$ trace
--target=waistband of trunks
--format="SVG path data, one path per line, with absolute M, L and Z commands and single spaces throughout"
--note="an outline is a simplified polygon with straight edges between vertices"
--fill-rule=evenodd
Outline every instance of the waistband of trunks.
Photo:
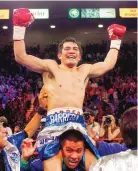
M 62 108 L 57 108 L 50 110 L 47 112 L 47 116 L 52 114 L 63 113 L 69 113 L 82 115 L 83 114 L 83 110 L 79 108 L 71 107 L 60 107 Z

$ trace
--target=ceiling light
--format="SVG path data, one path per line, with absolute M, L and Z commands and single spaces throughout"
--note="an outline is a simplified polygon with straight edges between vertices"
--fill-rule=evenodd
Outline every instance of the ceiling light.
M 8 29 L 8 26 L 4 26 L 1 28 L 5 29 Z
M 103 28 L 103 24 L 99 24 L 98 26 L 99 28 Z
M 56 26 L 55 25 L 51 25 L 50 28 L 56 28 Z

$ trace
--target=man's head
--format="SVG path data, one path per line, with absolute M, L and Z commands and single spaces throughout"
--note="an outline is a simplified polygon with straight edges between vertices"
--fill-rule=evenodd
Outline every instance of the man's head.
M 87 109 L 85 113 L 84 111 L 84 115 L 85 121 L 88 125 L 94 124 L 93 123 L 95 119 L 95 114 L 92 110 L 88 109 L 88 111 Z
M 61 63 L 71 68 L 73 68 L 75 65 L 76 67 L 81 58 L 82 54 L 82 50 L 81 45 L 74 39 L 76 38 L 68 37 L 66 38 L 59 44 L 58 49 L 58 58 L 60 59 Z
M 0 126 L 7 127 L 8 125 L 8 121 L 6 117 L 5 116 L 1 116 L 0 119 Z
M 17 124 L 14 128 L 14 133 L 20 132 L 21 130 L 20 126 L 18 125 Z
M 116 125 L 116 120 L 114 116 L 112 115 L 105 115 L 107 116 L 103 116 L 105 117 L 105 121 L 104 124 L 108 126 L 112 126 L 113 129 Z
M 69 130 L 62 134 L 60 138 L 61 146 L 63 157 L 64 162 L 67 167 L 72 169 L 77 167 L 79 164 L 82 158 L 84 152 L 84 148 L 85 148 L 83 136 L 79 131 L 73 130 Z
M 137 146 L 137 114 L 138 110 L 137 106 L 133 107 L 132 107 L 125 111 L 122 116 L 121 118 L 120 125 L 120 130 L 125 143 L 128 148 L 136 148 Z
M 0 122 L 3 123 L 7 124 L 8 122 L 7 118 L 5 116 L 1 116 L 0 118 Z

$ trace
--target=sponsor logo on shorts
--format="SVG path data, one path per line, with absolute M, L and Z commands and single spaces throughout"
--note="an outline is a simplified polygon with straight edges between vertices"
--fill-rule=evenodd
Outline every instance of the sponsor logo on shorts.
M 53 141 L 53 142 L 58 138 L 56 137 L 38 137 L 38 146 L 41 146 L 43 144 L 47 144 Z
M 63 112 L 60 112 L 62 113 L 56 113 L 52 115 L 49 115 L 50 119 L 49 125 L 50 123 L 50 125 L 58 123 L 58 124 L 63 123 L 70 122 L 68 121 L 73 121 L 73 122 L 78 120 L 78 119 L 80 116 L 81 115 L 70 113 L 65 112 L 67 113 Z

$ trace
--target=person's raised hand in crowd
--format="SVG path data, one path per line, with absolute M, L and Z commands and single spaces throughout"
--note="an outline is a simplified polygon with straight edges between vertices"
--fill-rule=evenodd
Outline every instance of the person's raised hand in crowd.
M 30 138 L 25 138 L 27 139 L 24 139 L 21 146 L 22 150 L 22 155 L 21 156 L 22 160 L 26 161 L 30 159 L 29 158 L 33 155 L 37 145 L 37 143 L 34 144 L 34 140 Z

